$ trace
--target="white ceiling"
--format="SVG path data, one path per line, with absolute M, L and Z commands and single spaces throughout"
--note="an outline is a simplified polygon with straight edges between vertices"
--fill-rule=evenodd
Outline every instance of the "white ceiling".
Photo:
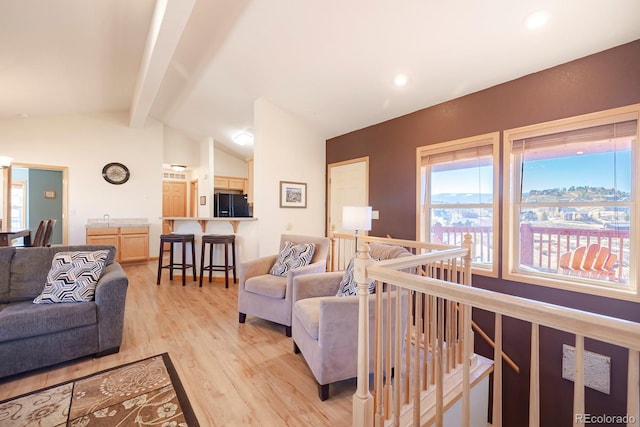
M 320 137 L 327 139 L 640 38 L 640 0 L 537 0 L 476 0 L 326 0 L 321 2 L 265 0 L 158 0 L 167 7 L 156 39 L 149 39 L 156 0 L 0 0 L 0 119 L 26 115 L 31 116 L 130 109 L 132 125 L 143 123 L 149 115 L 197 139 L 212 136 L 217 146 L 242 158 L 251 155 L 251 148 L 237 148 L 230 138 L 243 129 L 252 130 L 254 101 L 262 97 L 283 108 L 317 131 Z M 547 26 L 529 32 L 522 23 L 528 14 L 543 8 L 551 14 Z M 393 76 L 400 71 L 410 78 L 406 87 L 394 87 Z

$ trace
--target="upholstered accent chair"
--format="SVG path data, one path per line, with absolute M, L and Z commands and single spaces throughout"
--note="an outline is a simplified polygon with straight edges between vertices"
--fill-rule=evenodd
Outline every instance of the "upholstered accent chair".
M 281 238 L 280 247 L 281 252 L 290 241 L 293 245 L 308 244 L 315 244 L 312 257 L 308 265 L 289 269 L 281 276 L 270 274 L 271 269 L 279 258 L 279 254 L 262 257 L 244 262 L 239 265 L 239 277 L 238 300 L 239 322 L 245 323 L 247 314 L 283 325 L 287 336 L 291 336 L 292 289 L 294 278 L 308 274 L 325 272 L 330 246 L 330 240 L 325 237 L 321 237 L 287 234 L 283 234 Z
M 329 384 L 357 377 L 357 358 L 359 301 L 357 296 L 337 296 L 345 272 L 340 271 L 299 276 L 294 279 L 293 290 L 292 334 L 294 342 L 294 352 L 301 353 L 309 366 L 318 384 L 318 393 L 321 400 L 326 400 L 329 395 Z M 370 246 L 370 255 L 375 261 L 411 255 L 404 247 L 373 243 Z M 369 314 L 370 372 L 374 371 L 373 357 L 375 309 L 375 294 L 369 297 Z M 392 323 L 391 330 L 395 330 L 395 292 L 384 292 L 383 301 L 392 297 Z M 406 312 L 406 294 L 400 307 Z M 402 316 L 405 324 L 407 316 Z M 402 330 L 407 326 L 403 324 Z

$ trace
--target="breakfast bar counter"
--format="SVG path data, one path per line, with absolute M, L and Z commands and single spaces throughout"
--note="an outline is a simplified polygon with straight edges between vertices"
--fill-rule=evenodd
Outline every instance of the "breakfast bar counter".
M 169 224 L 169 228 L 173 233 L 176 220 L 177 221 L 188 221 L 195 222 L 199 223 L 203 233 L 206 233 L 207 224 L 212 221 L 217 222 L 221 221 L 228 222 L 232 227 L 234 233 L 238 233 L 238 226 L 240 222 L 256 221 L 258 218 L 250 217 L 161 217 L 160 219 L 167 222 Z

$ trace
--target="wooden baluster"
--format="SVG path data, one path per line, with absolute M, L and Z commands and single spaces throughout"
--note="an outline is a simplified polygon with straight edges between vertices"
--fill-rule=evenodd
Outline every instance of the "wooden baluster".
M 412 301 L 416 293 L 408 290 L 408 298 L 407 321 L 407 326 L 405 329 L 405 368 L 403 385 L 404 383 L 403 404 L 408 404 L 410 397 L 410 388 L 411 368 L 410 360 L 411 351 L 410 353 L 411 345 L 411 332 L 413 324 L 414 310 Z
M 420 426 L 420 407 L 421 409 L 420 400 L 420 352 L 421 336 L 420 329 L 422 314 L 422 294 L 416 293 L 415 303 L 416 307 L 415 313 L 416 323 L 416 336 L 414 348 L 415 349 L 413 362 L 414 368 L 414 373 L 411 379 L 412 383 L 411 386 L 413 410 L 413 426 Z
M 529 427 L 539 427 L 540 423 L 540 392 L 539 388 L 540 384 L 539 371 L 540 373 L 539 360 L 539 325 L 533 322 L 531 333 L 531 358 L 530 381 L 529 415 Z
M 435 421 L 436 427 L 443 427 L 443 416 L 444 412 L 443 407 L 444 370 L 443 346 L 444 334 L 444 301 L 442 298 L 438 298 L 438 310 L 437 333 L 436 372 L 437 377 L 436 384 L 436 419 Z
M 434 355 L 437 351 L 437 312 L 438 314 L 437 305 L 437 299 L 435 296 L 431 296 L 431 301 L 432 307 L 430 319 L 430 333 L 429 331 L 430 340 L 429 345 L 432 355 L 430 363 L 430 385 L 435 385 L 437 380 L 436 367 L 436 359 Z
M 382 340 L 382 347 L 384 350 L 384 365 L 385 363 L 384 374 L 385 381 L 384 388 L 384 400 L 383 405 L 384 407 L 385 419 L 389 419 L 390 411 L 391 375 L 392 360 L 391 359 L 391 338 L 392 312 L 391 307 L 392 303 L 391 298 L 392 293 L 390 289 L 383 293 L 382 290 L 383 285 L 380 283 L 379 291 L 382 295 L 386 294 L 386 299 L 385 306 L 386 310 L 384 334 L 380 337 Z M 390 288 L 392 285 L 386 285 Z M 382 374 L 379 371 L 378 375 Z
M 424 347 L 422 352 L 423 356 L 422 365 L 422 390 L 427 390 L 429 382 L 429 371 L 428 367 L 429 353 L 429 319 L 431 307 L 430 306 L 430 296 L 425 294 L 420 295 L 424 300 L 423 314 L 422 319 L 422 327 L 423 345 Z
M 383 370 L 383 359 L 382 361 L 383 350 L 382 346 L 383 342 L 382 338 L 383 330 L 383 320 L 382 316 L 383 312 L 382 283 L 376 282 L 375 304 L 374 341 L 374 379 L 375 383 L 374 387 L 375 391 L 374 396 L 374 406 L 376 414 L 375 421 L 375 425 L 381 425 L 384 421 L 384 401 L 383 378 L 382 372 Z
M 497 313 L 495 315 L 495 340 L 494 359 L 493 406 L 493 413 L 492 426 L 497 427 L 502 427 L 502 346 L 502 318 L 501 314 Z
M 394 347 L 395 374 L 393 392 L 393 413 L 394 425 L 399 426 L 401 402 L 401 388 L 398 382 L 402 368 L 401 354 L 402 344 L 402 293 L 404 292 L 400 286 L 395 286 L 396 300 L 395 326 Z M 406 294 L 410 294 L 408 290 Z M 408 297 L 406 301 L 410 301 Z
M 585 413 L 584 398 L 584 336 L 580 335 L 576 335 L 575 340 L 575 368 L 573 412 L 574 416 L 573 425 L 575 427 L 581 427 L 584 422 L 578 420 L 578 416 Z
M 469 336 L 471 333 L 471 306 L 467 305 L 461 306 L 462 314 L 462 327 L 461 329 L 462 335 L 460 335 L 462 342 L 462 355 L 463 389 L 462 412 L 462 427 L 469 427 L 470 423 L 470 362 L 473 349 L 471 347 L 471 340 Z
M 636 350 L 629 349 L 628 371 L 627 408 L 627 415 L 629 415 L 629 419 L 626 427 L 632 427 L 637 426 L 640 418 L 640 361 L 639 352 Z M 632 423 L 631 417 L 635 417 Z

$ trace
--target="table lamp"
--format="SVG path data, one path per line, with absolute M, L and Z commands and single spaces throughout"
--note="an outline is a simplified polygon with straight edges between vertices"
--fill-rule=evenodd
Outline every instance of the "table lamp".
M 367 231 L 371 230 L 372 210 L 372 206 L 343 206 L 342 224 L 344 229 L 349 230 L 355 230 L 355 247 L 357 253 L 358 251 L 358 231 Z

